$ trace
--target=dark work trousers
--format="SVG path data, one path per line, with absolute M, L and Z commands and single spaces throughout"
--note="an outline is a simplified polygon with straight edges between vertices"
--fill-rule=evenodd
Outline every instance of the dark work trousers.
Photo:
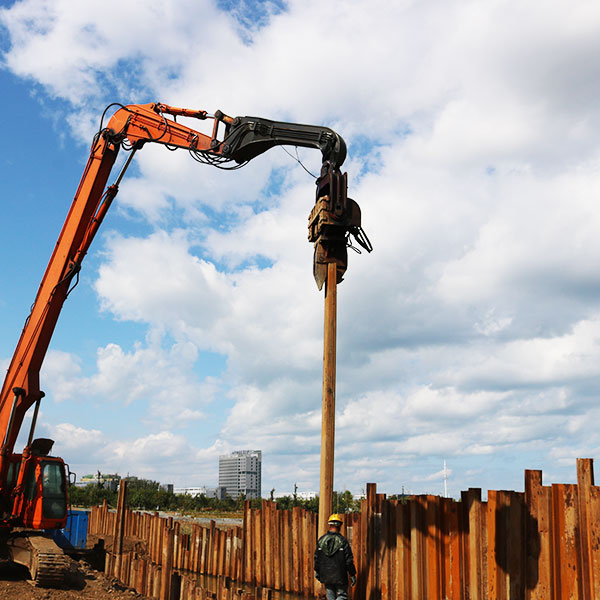
M 327 600 L 348 600 L 348 585 L 340 585 L 338 586 L 334 586 L 332 587 L 326 586 L 326 594 Z

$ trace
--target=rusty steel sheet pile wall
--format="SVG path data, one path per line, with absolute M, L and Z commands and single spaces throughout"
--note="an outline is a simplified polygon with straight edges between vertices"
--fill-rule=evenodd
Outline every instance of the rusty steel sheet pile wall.
M 181 533 L 181 522 L 170 517 L 162 517 L 157 513 L 136 512 L 122 506 L 117 512 L 112 512 L 105 502 L 102 506 L 92 508 L 88 524 L 88 534 L 109 540 L 110 545 L 106 558 L 105 571 L 136 591 L 150 598 L 165 600 L 176 598 L 211 598 L 215 595 L 196 584 L 194 575 L 207 575 L 217 577 L 218 598 L 250 598 L 246 591 L 232 588 L 231 582 L 241 580 L 241 550 L 242 528 L 218 529 L 212 520 L 209 527 L 191 524 L 191 533 Z M 134 550 L 126 551 L 121 536 L 127 539 Z M 176 595 L 171 592 L 174 585 L 179 590 Z M 119 505 L 124 494 L 119 495 Z
M 542 485 L 542 471 L 525 470 L 525 492 L 489 490 L 486 502 L 477 487 L 461 493 L 460 501 L 431 495 L 412 496 L 396 501 L 377 493 L 375 484 L 367 484 L 367 497 L 361 503 L 361 513 L 346 514 L 343 529 L 352 546 L 358 571 L 357 584 L 350 593 L 353 600 L 418 600 L 427 599 L 470 600 L 519 600 L 600 599 L 600 488 L 594 485 L 593 460 L 577 459 L 577 484 Z M 140 593 L 162 600 L 214 597 L 232 599 L 268 597 L 272 589 L 313 597 L 323 594 L 323 588 L 313 577 L 313 557 L 317 536 L 317 515 L 298 508 L 280 511 L 273 502 L 263 501 L 262 509 L 251 509 L 246 502 L 242 527 L 221 531 L 212 521 L 209 528 L 193 524 L 190 534 L 181 534 L 178 520 L 124 509 L 122 526 L 106 505 L 93 509 L 89 522 L 89 534 L 117 537 L 120 526 L 124 536 L 141 542 L 147 553 L 107 554 L 107 571 Z M 217 588 L 212 592 L 202 591 L 193 578 L 199 574 L 216 576 Z

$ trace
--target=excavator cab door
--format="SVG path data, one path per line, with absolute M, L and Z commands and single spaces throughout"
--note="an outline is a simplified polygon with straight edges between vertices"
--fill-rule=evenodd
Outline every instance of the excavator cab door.
M 38 529 L 50 529 L 61 528 L 66 525 L 67 513 L 67 489 L 64 463 L 60 458 L 52 457 L 41 457 L 33 456 L 27 462 L 23 488 L 19 511 L 23 527 Z
M 6 487 L 7 492 L 11 493 L 16 485 L 19 472 L 21 464 L 21 460 L 22 456 L 19 454 L 13 454 L 10 459 L 9 465 L 7 470 Z

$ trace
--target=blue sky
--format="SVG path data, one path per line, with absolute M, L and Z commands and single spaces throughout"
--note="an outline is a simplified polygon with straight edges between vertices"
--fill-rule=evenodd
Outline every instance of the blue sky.
M 3 3 L 0 13 L 0 84 L 3 94 L 1 174 L 0 364 L 7 364 L 83 170 L 93 133 L 106 104 L 159 101 L 178 106 L 323 125 L 336 129 L 348 143 L 349 194 L 362 206 L 363 224 L 376 249 L 371 255 L 353 255 L 339 292 L 336 487 L 360 492 L 370 480 L 386 491 L 442 492 L 442 461 L 448 461 L 450 494 L 469 487 L 522 489 L 523 468 L 542 468 L 547 482 L 573 481 L 576 457 L 598 455 L 598 378 L 600 325 L 599 164 L 600 10 L 594 2 L 444 2 L 231 2 L 193 1 L 73 3 L 64 0 Z M 318 488 L 323 301 L 312 279 L 312 250 L 306 239 L 306 219 L 315 197 L 313 179 L 279 147 L 239 171 L 227 173 L 196 163 L 185 153 L 147 146 L 139 154 L 85 262 L 80 284 L 66 303 L 41 375 L 45 398 L 39 432 L 57 439 L 55 450 L 78 472 L 119 471 L 182 485 L 215 485 L 218 455 L 241 447 L 264 450 L 264 493 Z M 320 153 L 300 148 L 299 155 L 311 172 L 319 171 Z

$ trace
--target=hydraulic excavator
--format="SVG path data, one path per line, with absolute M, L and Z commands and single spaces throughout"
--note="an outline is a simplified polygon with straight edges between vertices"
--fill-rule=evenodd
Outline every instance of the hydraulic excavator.
M 347 247 L 353 247 L 350 236 L 369 252 L 370 244 L 361 228 L 361 217 L 358 205 L 347 196 L 347 176 L 339 171 L 346 156 L 346 143 L 337 133 L 326 127 L 280 122 L 254 117 L 230 117 L 220 111 L 210 114 L 205 111 L 172 107 L 161 103 L 138 105 L 110 104 L 104 112 L 83 175 L 18 342 L 4 381 L 0 397 L 0 535 L 9 559 L 27 566 L 36 585 L 51 587 L 62 581 L 68 560 L 46 531 L 65 527 L 68 513 L 68 484 L 74 477 L 62 459 L 50 455 L 54 440 L 34 437 L 40 403 L 45 393 L 40 389 L 39 372 L 64 302 L 77 283 L 83 260 L 118 191 L 119 185 L 136 152 L 149 143 L 161 144 L 172 150 L 185 148 L 196 161 L 224 169 L 237 169 L 268 149 L 280 145 L 298 146 L 319 149 L 323 158 L 321 174 L 317 181 L 316 203 L 309 217 L 309 240 L 314 243 L 314 274 L 319 290 L 323 284 L 328 262 L 336 262 L 339 281 L 346 270 Z M 13 452 L 26 412 L 34 407 L 27 444 L 21 453 Z M 213 121 L 212 135 L 187 127 L 178 116 Z M 120 149 L 130 152 L 113 184 L 106 186 Z M 105 126 L 104 121 L 110 108 L 115 111 Z

